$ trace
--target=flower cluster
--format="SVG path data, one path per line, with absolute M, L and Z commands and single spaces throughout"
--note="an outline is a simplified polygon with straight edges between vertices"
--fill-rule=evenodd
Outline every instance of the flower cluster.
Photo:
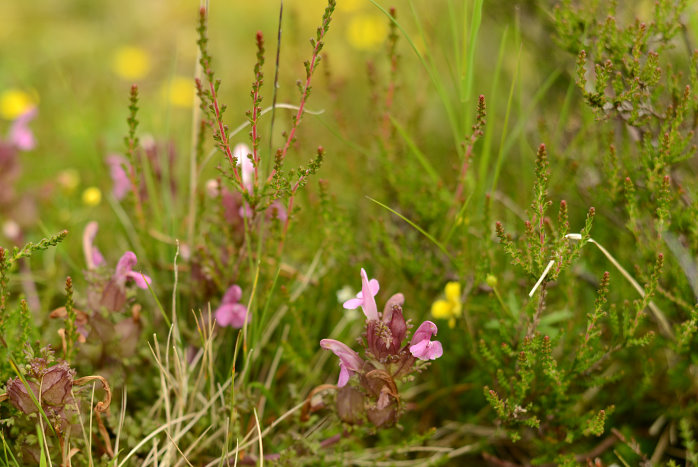
M 437 332 L 437 327 L 432 321 L 424 321 L 413 334 L 408 344 L 403 345 L 410 326 L 403 316 L 404 295 L 400 293 L 393 295 L 386 303 L 382 313 L 379 314 L 375 298 L 379 290 L 379 282 L 375 279 L 369 280 L 365 270 L 361 268 L 362 290 L 355 297 L 345 302 L 343 308 L 350 309 L 361 307 L 366 317 L 366 331 L 364 345 L 366 350 L 364 358 L 345 344 L 333 339 L 323 339 L 320 343 L 322 348 L 333 352 L 339 359 L 340 372 L 338 383 L 337 410 L 341 419 L 348 423 L 361 423 L 364 418 L 377 427 L 389 426 L 395 423 L 399 415 L 400 401 L 396 381 L 406 377 L 420 367 L 417 361 L 428 361 L 441 357 L 444 351 L 440 342 L 430 340 Z M 348 385 L 351 380 L 355 383 Z
M 74 321 L 77 342 L 84 343 L 91 338 L 102 342 L 104 348 L 112 348 L 116 354 L 122 357 L 130 357 L 136 353 L 142 327 L 140 312 L 140 305 L 132 303 L 130 297 L 132 293 L 130 284 L 140 289 L 147 290 L 153 281 L 149 276 L 135 270 L 137 259 L 136 254 L 128 250 L 121 256 L 114 269 L 107 267 L 108 263 L 100 251 L 94 244 L 98 228 L 97 222 L 93 221 L 86 225 L 83 235 L 83 246 L 87 268 L 85 272 L 88 283 L 88 288 L 84 311 L 74 307 L 75 316 Z M 68 310 L 63 306 L 52 311 L 49 316 L 55 319 L 68 319 Z M 64 340 L 65 349 L 65 328 L 60 333 Z
M 234 283 L 226 292 L 223 297 L 220 305 L 214 313 L 217 324 L 223 327 L 229 326 L 238 329 L 242 328 L 248 318 L 247 308 L 239 302 L 242 297 L 242 289 Z
M 445 287 L 445 300 L 443 299 L 436 300 L 432 305 L 431 312 L 432 316 L 437 319 L 448 319 L 449 328 L 454 328 L 456 324 L 456 320 L 461 317 L 462 313 L 461 290 L 461 285 L 457 282 L 448 282 Z

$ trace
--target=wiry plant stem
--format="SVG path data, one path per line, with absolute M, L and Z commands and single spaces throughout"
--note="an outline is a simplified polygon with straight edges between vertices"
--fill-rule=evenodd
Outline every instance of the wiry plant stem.
M 311 87 L 311 79 L 318 63 L 320 59 L 319 56 L 324 44 L 322 41 L 327 33 L 334 9 L 336 4 L 336 0 L 329 0 L 328 6 L 325 10 L 322 23 L 318 29 L 316 39 L 310 39 L 313 46 L 313 50 L 311 60 L 306 63 L 306 79 L 302 88 L 301 97 L 298 110 L 293 120 L 293 123 L 283 147 L 279 151 L 277 158 L 282 162 L 285 158 L 288 150 L 295 138 L 295 134 L 302 118 L 305 105 L 310 93 Z M 272 180 L 276 170 L 273 170 L 267 180 L 268 182 Z

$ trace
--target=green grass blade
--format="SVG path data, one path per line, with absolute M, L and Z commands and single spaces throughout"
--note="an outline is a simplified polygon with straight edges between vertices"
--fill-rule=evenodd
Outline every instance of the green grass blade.
M 415 155 L 422 166 L 431 179 L 432 183 L 440 183 L 440 178 L 437 172 L 430 163 L 426 156 L 420 150 L 405 129 L 394 119 L 392 115 L 389 115 L 390 120 L 411 151 Z
M 499 80 L 501 73 L 503 61 L 506 54 L 507 46 L 508 25 L 502 33 L 497 60 L 493 76 L 492 85 L 489 95 L 487 96 L 488 118 L 491 121 L 497 121 L 496 109 L 496 105 L 498 93 Z M 478 170 L 478 187 L 484 186 L 489 165 L 490 167 L 491 149 L 495 132 L 490 128 L 485 131 L 485 133 Z
M 477 38 L 482 18 L 482 10 L 483 0 L 476 0 L 473 9 L 471 18 L 470 33 L 468 41 L 468 46 L 465 82 L 465 88 L 461 97 L 461 101 L 464 105 L 463 107 L 466 114 L 464 132 L 468 131 L 472 124 L 472 111 L 466 111 L 467 105 L 471 98 L 473 84 L 474 80 L 475 68 L 474 61 L 476 53 Z
M 389 12 L 374 0 L 368 0 L 378 9 L 400 30 L 412 49 L 427 73 L 444 106 L 446 113 L 454 138 L 455 147 L 460 151 L 460 142 L 462 138 L 459 135 L 459 131 L 455 111 L 447 94 L 443 85 L 439 79 L 439 75 L 433 67 L 429 65 L 425 57 L 420 53 L 411 37 L 402 26 L 402 25 L 395 20 Z M 425 36 L 417 14 L 411 1 L 410 5 L 414 14 L 418 29 L 423 40 Z
M 433 243 L 437 247 L 438 247 L 451 262 L 455 266 L 457 266 L 455 259 L 447 250 L 444 245 L 423 229 L 415 223 L 398 212 L 386 205 L 366 195 L 366 198 L 382 207 L 390 212 L 394 214 L 407 223 L 423 235 Z
M 517 57 L 515 72 L 511 82 L 506 108 L 505 116 L 501 133 L 500 145 L 495 165 L 491 192 L 495 191 L 499 174 L 504 156 L 504 146 L 507 135 L 508 124 L 515 90 L 520 66 L 521 54 L 521 47 L 520 45 Z

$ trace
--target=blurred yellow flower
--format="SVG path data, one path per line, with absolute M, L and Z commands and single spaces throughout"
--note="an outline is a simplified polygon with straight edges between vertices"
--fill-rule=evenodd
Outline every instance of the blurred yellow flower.
M 195 91 L 194 81 L 192 77 L 176 76 L 166 85 L 166 96 L 173 106 L 183 108 L 190 108 L 193 102 Z
M 74 192 L 78 186 L 80 181 L 80 177 L 79 172 L 75 169 L 64 169 L 58 173 L 56 179 L 59 185 L 65 192 L 70 193 Z
M 90 206 L 97 206 L 101 201 L 102 196 L 101 192 L 99 188 L 93 186 L 88 188 L 83 191 L 82 196 L 82 200 L 85 205 Z
M 461 289 L 460 283 L 456 282 L 448 282 L 445 287 L 445 292 L 446 300 L 439 299 L 432 304 L 431 311 L 432 316 L 437 319 L 449 319 L 448 323 L 451 328 L 455 327 L 456 321 L 462 314 Z
M 382 43 L 387 38 L 388 30 L 387 19 L 383 16 L 376 14 L 356 14 L 351 20 L 348 26 L 347 33 L 349 43 L 356 48 L 364 50 L 372 48 Z
M 1 92 L 0 96 L 0 116 L 5 119 L 10 120 L 14 120 L 28 111 L 28 110 L 37 105 L 38 101 L 38 97 L 35 92 L 33 95 L 19 89 L 13 88 Z
M 127 46 L 119 48 L 115 53 L 112 64 L 113 71 L 119 76 L 124 79 L 131 80 L 136 80 L 145 77 L 149 71 L 151 66 L 151 61 L 150 56 L 146 50 L 136 47 Z
M 337 3 L 337 10 L 342 11 L 355 11 L 361 7 L 362 0 L 342 0 Z M 328 2 L 324 2 L 325 4 Z

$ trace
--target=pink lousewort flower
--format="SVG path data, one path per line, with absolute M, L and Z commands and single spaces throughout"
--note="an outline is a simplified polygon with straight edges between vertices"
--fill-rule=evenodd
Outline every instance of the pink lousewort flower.
M 362 290 L 354 298 L 347 301 L 342 305 L 346 309 L 354 309 L 361 306 L 363 311 L 366 316 L 367 320 L 378 320 L 377 306 L 374 298 L 377 294 L 379 290 L 379 282 L 374 278 L 369 281 L 366 272 L 362 267 L 361 271 L 362 285 Z
M 101 304 L 111 310 L 116 311 L 121 310 L 126 302 L 126 283 L 129 279 L 133 280 L 136 286 L 142 289 L 147 289 L 153 280 L 150 277 L 139 272 L 133 271 L 133 267 L 137 264 L 137 258 L 134 252 L 128 251 L 120 258 L 114 274 L 106 285 L 102 293 Z
M 95 237 L 98 231 L 98 223 L 95 221 L 91 221 L 86 226 L 83 233 L 83 249 L 85 256 L 88 269 L 93 269 L 97 267 L 105 265 L 106 263 L 103 256 L 94 244 Z
M 23 151 L 28 151 L 34 149 L 36 145 L 36 140 L 31 130 L 29 129 L 28 124 L 32 119 L 36 117 L 38 111 L 36 107 L 32 107 L 17 118 L 13 123 L 9 130 L 8 141 L 17 148 Z
M 130 166 L 126 158 L 118 154 L 112 154 L 106 157 L 106 162 L 110 170 L 110 174 L 113 184 L 112 193 L 117 200 L 122 200 L 131 189 L 131 183 L 127 171 L 130 170 Z
M 433 360 L 442 356 L 443 350 L 441 343 L 438 341 L 432 341 L 430 340 L 433 335 L 436 335 L 438 330 L 436 325 L 430 321 L 424 321 L 415 332 L 412 338 L 409 349 L 413 356 L 422 360 Z
M 137 287 L 146 290 L 153 280 L 150 277 L 139 272 L 133 271 L 133 267 L 137 264 L 137 258 L 134 252 L 126 251 L 122 256 L 117 264 L 115 273 L 111 278 L 119 285 L 123 287 L 128 279 L 132 279 Z
M 248 316 L 247 309 L 243 304 L 238 303 L 242 296 L 242 289 L 237 285 L 232 285 L 226 292 L 222 299 L 221 304 L 215 312 L 215 318 L 217 323 L 221 326 L 228 326 L 239 329 L 243 327 L 246 320 L 249 320 Z
M 320 346 L 324 349 L 332 351 L 340 360 L 340 372 L 337 384 L 338 387 L 342 387 L 346 385 L 352 374 L 360 371 L 364 363 L 357 352 L 351 350 L 348 346 L 341 342 L 333 339 L 324 339 L 320 341 Z

